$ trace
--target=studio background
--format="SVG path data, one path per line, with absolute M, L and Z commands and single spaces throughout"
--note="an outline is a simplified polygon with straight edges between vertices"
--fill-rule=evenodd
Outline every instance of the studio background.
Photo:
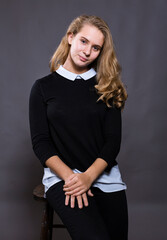
M 0 107 L 1 111 L 0 118 L 0 146 L 1 150 L 0 173 L 0 221 L 1 225 L 0 240 L 18 239 L 29 240 L 35 240 L 39 239 L 42 210 L 42 205 L 32 199 L 33 188 L 42 181 L 43 168 L 33 153 L 30 138 L 28 115 L 28 105 L 30 90 L 35 80 L 49 74 L 49 61 L 72 19 L 82 14 L 98 15 L 104 19 L 110 27 L 114 42 L 118 59 L 122 67 L 122 80 L 127 87 L 128 99 L 122 115 L 123 121 L 123 129 L 121 150 L 117 159 L 124 180 L 128 186 L 127 193 L 129 212 L 129 240 L 166 240 L 167 194 L 166 188 L 167 176 L 167 158 L 166 154 L 167 142 L 166 99 L 167 75 L 166 59 L 167 51 L 167 37 L 166 33 L 167 25 L 166 13 L 167 7 L 167 1 L 163 0 L 105 0 L 101 1 L 93 0 L 58 0 L 0 0 L 0 31 L 1 35 L 0 54 Z M 56 236 L 60 239 L 70 239 L 66 230 L 58 230 Z

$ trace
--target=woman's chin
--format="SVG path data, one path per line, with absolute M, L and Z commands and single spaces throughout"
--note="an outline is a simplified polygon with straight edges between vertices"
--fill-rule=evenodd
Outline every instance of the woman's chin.
M 75 68 L 78 69 L 87 70 L 88 68 L 88 64 L 87 64 L 84 62 L 78 62 L 76 63 L 75 64 Z

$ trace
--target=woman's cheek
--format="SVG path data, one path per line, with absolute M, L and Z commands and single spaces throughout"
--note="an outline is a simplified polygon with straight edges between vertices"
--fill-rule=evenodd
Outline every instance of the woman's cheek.
M 93 53 L 92 56 L 93 61 L 94 60 L 98 57 L 99 53 Z

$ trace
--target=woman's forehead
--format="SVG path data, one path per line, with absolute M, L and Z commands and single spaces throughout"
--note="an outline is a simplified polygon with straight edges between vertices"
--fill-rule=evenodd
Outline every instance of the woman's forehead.
M 94 42 L 95 45 L 99 45 L 102 46 L 104 40 L 104 36 L 102 32 L 96 27 L 92 25 L 91 25 L 88 24 L 84 25 L 78 33 L 77 35 L 80 37 L 83 37 L 87 39 L 88 41 L 93 42 Z

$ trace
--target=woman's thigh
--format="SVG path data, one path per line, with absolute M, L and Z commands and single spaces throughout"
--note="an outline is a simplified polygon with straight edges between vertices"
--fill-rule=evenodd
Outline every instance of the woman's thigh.
M 128 214 L 127 205 L 126 194 L 124 190 L 122 191 L 107 193 L 102 192 L 100 189 L 96 188 L 92 188 L 92 192 L 94 193 L 94 197 L 100 213 L 104 221 L 108 231 L 110 235 L 110 239 L 125 240 L 129 239 L 128 238 Z
M 81 209 L 78 208 L 77 202 L 76 201 L 75 206 L 76 207 L 72 208 L 69 206 L 65 206 L 65 195 L 63 191 L 63 186 L 64 182 L 62 181 L 53 186 L 47 191 L 46 195 L 48 200 L 50 204 L 61 219 L 67 228 L 67 229 L 73 240 L 105 240 L 109 240 L 111 239 L 108 234 L 106 227 L 96 204 L 95 198 L 93 197 L 88 196 L 88 200 L 89 204 L 88 207 L 84 207 Z

